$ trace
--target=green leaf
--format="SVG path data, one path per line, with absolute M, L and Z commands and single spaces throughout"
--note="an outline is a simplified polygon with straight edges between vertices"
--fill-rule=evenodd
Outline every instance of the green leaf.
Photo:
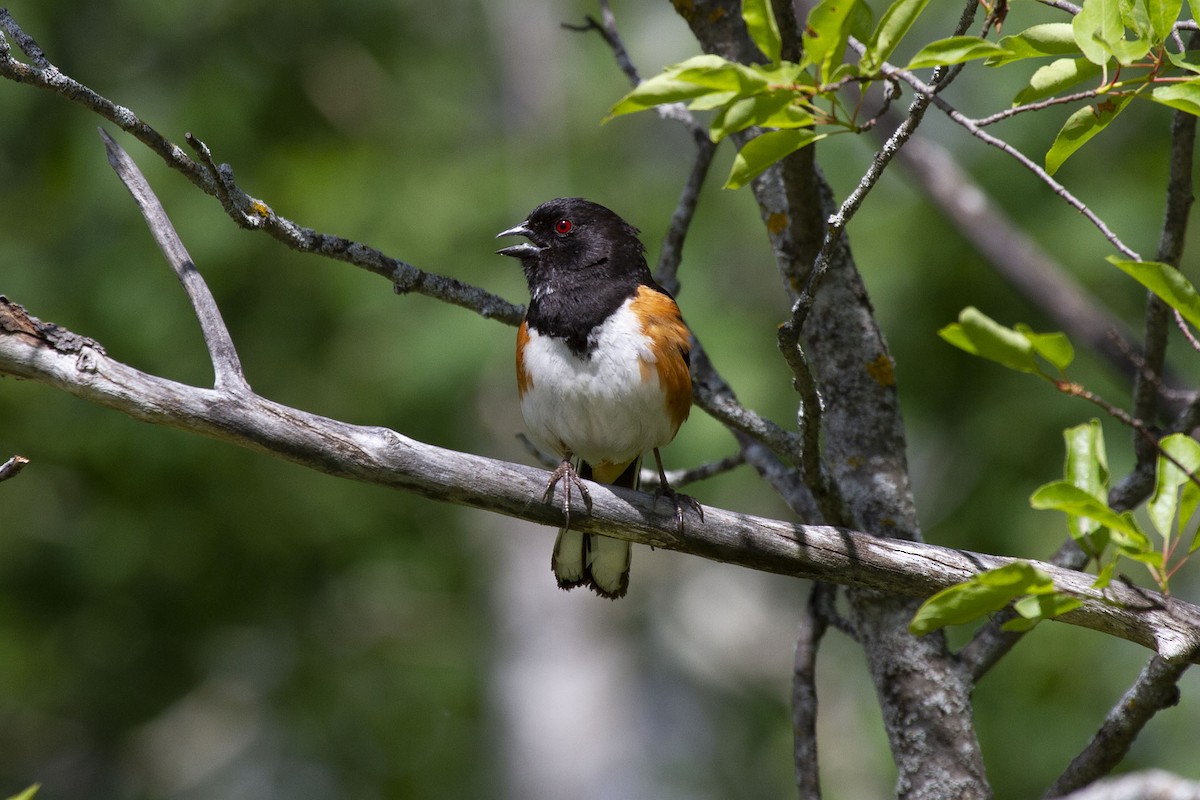
M 1093 418 L 1090 422 L 1065 429 L 1063 433 L 1066 451 L 1064 474 L 1065 481 L 1080 489 L 1099 501 L 1104 502 L 1107 496 L 1109 474 L 1102 426 L 1098 419 Z
M 1062 58 L 1040 68 L 1033 73 L 1027 86 L 1016 95 L 1013 101 L 1013 106 L 1019 106 L 1061 93 L 1066 89 L 1090 79 L 1100 76 L 1102 72 L 1101 68 L 1085 58 Z
M 1113 531 L 1113 540 L 1125 549 L 1135 551 L 1145 551 L 1149 549 L 1149 541 L 1129 512 L 1119 513 L 1110 508 L 1107 504 L 1076 485 L 1065 481 L 1056 481 L 1038 488 L 1029 499 L 1033 508 L 1041 510 L 1057 510 L 1074 516 L 1086 518 Z
M 1160 85 L 1155 87 L 1150 94 L 1152 100 L 1159 103 L 1196 116 L 1200 116 L 1200 78 L 1186 81 Z
M 667 68 L 660 74 L 643 81 L 610 109 L 607 119 L 664 104 L 691 100 L 694 108 L 705 107 L 705 102 L 696 99 L 709 96 L 707 108 L 717 107 L 742 94 L 752 94 L 765 88 L 768 83 L 763 76 L 749 67 L 735 63 L 714 55 L 701 55 Z
M 972 306 L 960 312 L 958 323 L 945 327 L 938 334 L 947 342 L 969 353 L 991 360 L 1018 371 L 1033 373 L 1038 371 L 1030 341 L 1018 332 L 1000 325 Z
M 1075 40 L 1071 23 L 1047 23 L 1033 26 L 1017 34 L 1002 38 L 997 44 L 1005 51 L 986 61 L 987 66 L 1000 66 L 1023 59 L 1048 56 L 1080 55 L 1081 51 Z
M 764 133 L 746 142 L 738 153 L 724 188 L 731 189 L 740 188 L 770 166 L 788 155 L 825 137 L 827 134 L 817 134 L 807 127 L 791 130 L 782 130 Z
M 1151 33 L 1155 44 L 1161 43 L 1169 37 L 1182 9 L 1182 0 L 1145 0 L 1148 19 Z
M 946 588 L 925 601 L 909 623 L 909 630 L 915 635 L 922 635 L 948 625 L 966 623 L 1003 608 L 1016 598 L 1028 594 L 1052 591 L 1053 585 L 1050 576 L 1027 562 L 1015 562 L 1002 567 L 984 572 L 967 581 Z
M 805 62 L 818 66 L 821 83 L 828 83 L 834 69 L 843 62 L 844 54 L 851 31 L 851 23 L 855 16 L 856 0 L 823 0 L 810 11 L 802 38 Z
M 1176 310 L 1192 325 L 1200 328 L 1200 296 L 1191 282 L 1178 269 L 1160 262 L 1140 261 L 1129 261 L 1110 256 L 1107 260 L 1128 274 L 1163 301 Z
M 769 0 L 743 0 L 742 7 L 742 15 L 750 37 L 771 63 L 779 63 L 781 56 L 781 37 Z
M 733 90 L 731 91 L 713 91 L 710 93 L 699 96 L 691 100 L 687 105 L 690 110 L 700 111 L 723 107 L 738 99 L 740 92 Z
M 711 139 L 716 142 L 731 134 L 755 125 L 766 127 L 783 128 L 812 127 L 813 116 L 794 104 L 795 95 L 790 90 L 776 90 L 738 100 L 725 106 L 713 119 L 709 131 Z
M 19 793 L 11 796 L 8 800 L 33 800 L 40 788 L 40 784 L 34 784 Z
M 644 110 L 659 105 L 687 100 L 713 92 L 708 88 L 663 74 L 648 79 L 642 82 L 613 106 L 609 111 L 606 120 L 619 116 Z
M 760 72 L 747 65 L 729 61 L 718 56 L 710 55 L 700 55 L 687 60 L 672 68 L 675 72 L 678 79 L 717 90 L 738 92 L 748 94 L 765 89 L 768 83 L 767 78 Z
M 1187 52 L 1181 53 L 1176 53 L 1167 48 L 1163 50 L 1173 65 L 1187 71 L 1194 73 L 1200 73 L 1200 64 L 1189 61 Z
M 884 13 L 866 46 L 862 61 L 864 68 L 870 70 L 879 68 L 887 59 L 921 13 L 929 0 L 894 0 Z
M 1036 353 L 1058 369 L 1063 370 L 1073 361 L 1074 355 L 1073 347 L 1067 335 L 1061 332 L 1041 333 L 1036 333 L 1027 325 L 1019 323 L 1014 327 L 1016 331 L 1027 338 Z
M 1151 47 L 1147 19 L 1144 14 L 1134 15 L 1138 3 L 1131 0 L 1084 0 L 1081 9 L 1071 22 L 1076 42 L 1086 58 L 1098 65 L 1104 65 L 1113 56 L 1123 65 L 1131 64 L 1146 55 Z M 1127 21 L 1134 26 L 1134 39 L 1125 39 Z
M 1044 619 L 1052 619 L 1077 608 L 1084 603 L 1081 599 L 1062 592 L 1053 591 L 1045 593 L 1035 594 L 1019 599 L 1013 604 L 1013 608 L 1021 616 L 1002 624 L 1002 630 L 1023 632 L 1028 630 Z
M 1107 127 L 1130 101 L 1131 96 L 1125 95 L 1113 97 L 1095 106 L 1089 105 L 1080 109 L 1070 116 L 1056 137 L 1045 157 L 1045 169 L 1052 176 L 1069 157 L 1084 144 Z
M 1072 27 L 1075 40 L 1084 56 L 1094 63 L 1103 66 L 1112 56 L 1112 49 L 1110 43 L 1124 36 L 1124 25 L 1121 19 L 1118 0 L 1085 0 L 1079 11 L 1072 20 Z
M 1190 437 L 1183 434 L 1172 434 L 1162 439 L 1159 444 L 1161 452 L 1158 457 L 1155 490 L 1147 508 L 1149 518 L 1165 542 L 1169 542 L 1194 514 L 1200 499 L 1200 489 L 1189 477 L 1200 469 L 1200 444 Z
M 921 49 L 913 58 L 905 68 L 909 70 L 921 68 L 955 64 L 981 58 L 993 57 L 1002 54 L 1006 51 L 995 43 L 974 36 L 956 36 L 932 42 Z
M 1161 571 L 1164 565 L 1163 552 L 1152 549 L 1146 549 L 1144 550 L 1125 550 L 1121 553 L 1131 559 L 1148 565 L 1153 568 Z

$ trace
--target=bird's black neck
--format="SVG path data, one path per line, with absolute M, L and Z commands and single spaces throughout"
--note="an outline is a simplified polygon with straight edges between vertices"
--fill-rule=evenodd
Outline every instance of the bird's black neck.
M 529 282 L 531 297 L 526 316 L 527 326 L 538 334 L 563 339 L 572 352 L 582 357 L 588 357 L 595 342 L 590 340 L 593 331 L 604 322 L 637 292 L 639 286 L 647 282 L 652 283 L 647 270 L 645 277 L 629 271 L 615 272 L 607 268 L 609 265 L 606 260 L 591 265 L 583 271 L 560 272 L 552 270 L 532 276 Z

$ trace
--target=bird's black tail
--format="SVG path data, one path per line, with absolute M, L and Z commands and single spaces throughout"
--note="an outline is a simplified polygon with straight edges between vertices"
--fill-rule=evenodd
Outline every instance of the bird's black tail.
M 600 535 L 581 533 L 564 528 L 559 531 L 552 558 L 552 568 L 560 588 L 569 589 L 585 585 L 603 598 L 616 599 L 624 596 L 628 588 L 632 546 L 628 541 Z M 638 489 L 641 458 L 631 462 L 610 484 L 626 488 Z M 579 471 L 580 478 L 595 479 L 592 466 L 582 461 Z

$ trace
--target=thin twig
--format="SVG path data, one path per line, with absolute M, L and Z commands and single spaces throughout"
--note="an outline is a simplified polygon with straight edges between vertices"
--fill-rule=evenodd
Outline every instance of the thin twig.
M 612 51 L 618 65 L 628 78 L 631 84 L 635 86 L 641 82 L 641 77 L 635 65 L 630 57 L 618 32 L 614 15 L 611 10 L 608 0 L 599 0 L 602 21 L 598 22 L 593 16 L 586 16 L 584 25 L 576 25 L 564 22 L 561 27 L 578 32 L 584 32 L 595 31 L 601 36 Z
M 250 388 L 246 382 L 238 354 L 212 294 L 196 267 L 157 197 L 136 165 L 126 153 L 102 127 L 98 132 L 104 141 L 109 163 L 135 200 L 153 237 L 187 293 L 201 327 L 215 374 L 215 388 L 224 391 L 246 391 Z
M 1178 309 L 1172 309 L 1174 321 L 1191 348 L 1195 351 L 1200 352 L 1200 341 L 1192 332 L 1189 325 Z
M 784 428 L 742 405 L 737 399 L 732 390 L 711 364 L 704 349 L 696 345 L 691 352 L 693 380 L 693 396 L 698 406 L 715 419 L 730 428 L 745 433 L 762 442 L 783 459 L 798 467 L 802 465 L 804 443 L 800 435 Z
M 1035 102 L 1009 108 L 985 117 L 974 118 L 972 121 L 977 127 L 982 128 L 1010 118 L 1023 113 L 1038 111 L 1062 104 L 1066 104 L 1096 97 L 1100 94 L 1099 90 L 1094 89 L 1063 96 L 1058 96 Z
M 816 660 L 820 642 L 826 630 L 827 624 L 819 608 L 818 593 L 830 593 L 834 588 L 829 584 L 817 581 L 813 585 L 808 604 L 801 613 L 794 656 L 792 691 L 793 752 L 796 784 L 800 800 L 820 800 L 821 796 L 817 734 L 818 695 L 816 689 Z
M 680 487 L 729 472 L 745 464 L 745 455 L 740 452 L 721 459 L 704 463 L 691 468 L 666 471 L 667 482 L 673 487 Z M 656 469 L 643 469 L 640 474 L 640 484 L 643 489 L 652 489 L 658 487 L 660 483 L 660 478 Z
M 655 275 L 656 280 L 673 295 L 679 293 L 680 285 L 677 275 L 682 258 L 684 242 L 696 209 L 702 187 L 717 148 L 716 144 L 706 138 L 697 142 L 697 153 L 687 180 L 684 186 L 662 243 Z
M 1064 11 L 1072 15 L 1080 13 L 1081 7 L 1066 0 L 1038 0 L 1041 4 Z
M 22 471 L 29 462 L 29 459 L 20 455 L 14 455 L 2 464 L 0 464 L 0 482 L 14 477 Z
M 912 86 L 920 96 L 928 97 L 930 101 L 954 121 L 980 140 L 1000 150 L 1018 162 L 1096 227 L 1118 252 L 1135 261 L 1142 261 L 1138 253 L 1124 243 L 1095 212 L 1050 175 L 1047 171 L 1019 150 L 1003 140 L 988 133 L 972 120 L 960 112 L 952 105 L 936 94 L 935 87 L 923 81 L 911 72 L 886 63 L 881 68 L 881 74 L 897 77 Z M 851 44 L 861 51 L 862 45 L 852 38 Z

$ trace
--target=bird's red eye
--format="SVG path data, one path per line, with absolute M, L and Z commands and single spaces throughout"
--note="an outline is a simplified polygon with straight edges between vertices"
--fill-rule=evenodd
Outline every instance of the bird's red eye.
M 563 235 L 570 233 L 573 228 L 573 222 L 569 219 L 564 218 L 559 220 L 555 224 L 555 230 L 558 234 Z

